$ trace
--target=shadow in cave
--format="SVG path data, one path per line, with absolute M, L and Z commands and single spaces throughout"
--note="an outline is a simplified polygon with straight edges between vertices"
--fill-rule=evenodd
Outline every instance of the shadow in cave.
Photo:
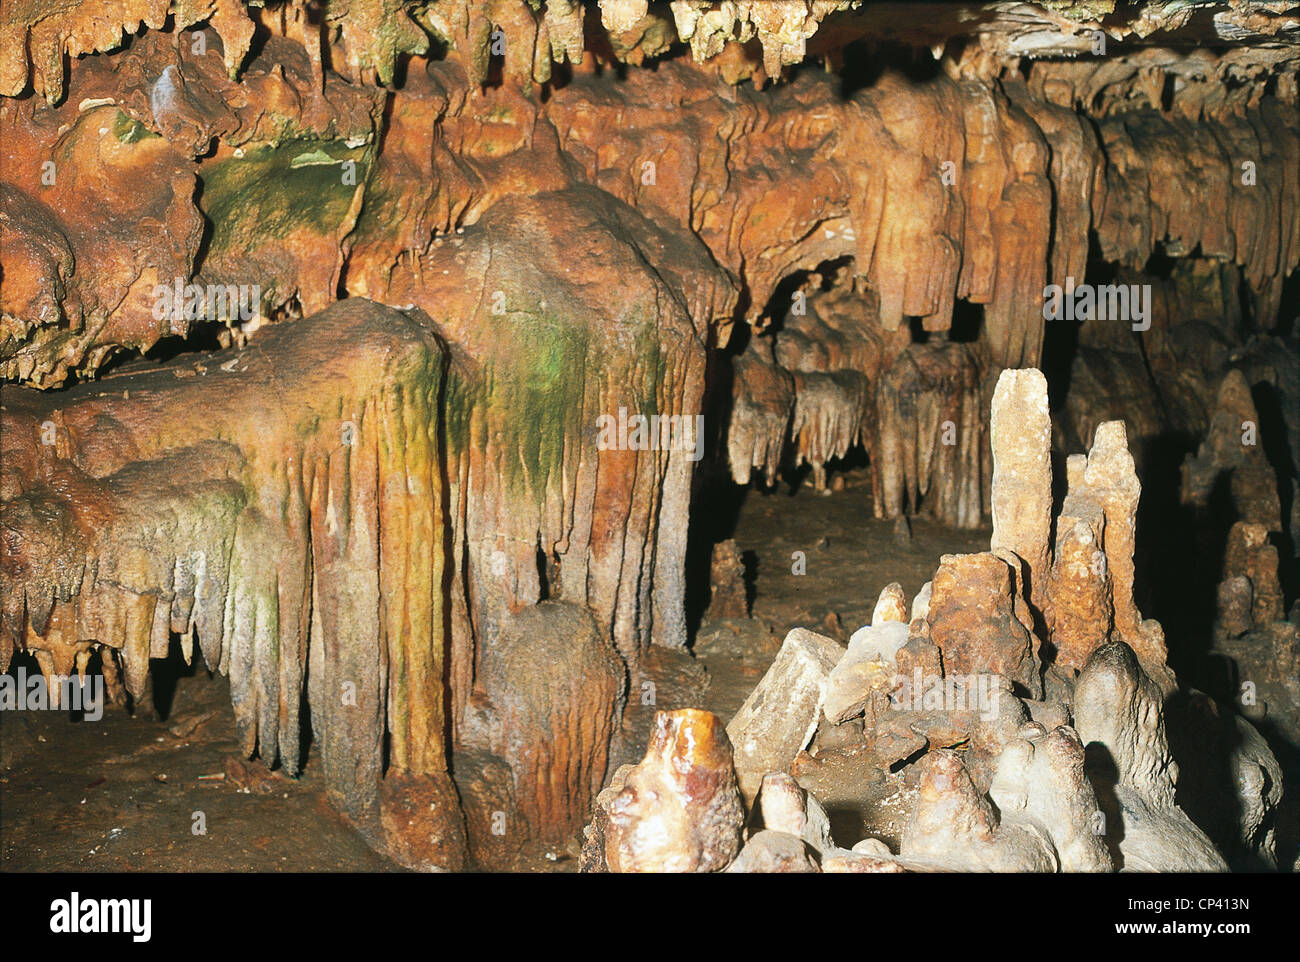
M 865 38 L 848 44 L 842 50 L 843 65 L 838 74 L 841 82 L 840 97 L 848 101 L 859 91 L 872 87 L 887 70 L 899 73 L 915 83 L 922 83 L 943 75 L 943 64 L 934 58 L 927 48 L 901 43 L 882 43 L 873 38 Z
M 1186 684 L 1202 685 L 1206 659 L 1213 645 L 1213 629 L 1217 617 L 1216 598 L 1226 552 L 1228 531 L 1237 519 L 1230 492 L 1230 475 L 1224 474 L 1217 479 L 1204 509 L 1181 503 L 1181 463 L 1192 449 L 1189 441 L 1172 435 L 1161 435 L 1145 445 L 1141 476 L 1142 490 L 1138 509 L 1135 554 L 1135 601 L 1145 617 L 1157 620 L 1164 627 L 1170 666 Z
M 704 455 L 694 478 L 689 518 L 685 568 L 685 611 L 688 645 L 692 644 L 710 600 L 712 551 L 715 544 L 733 536 L 749 486 L 735 484 L 731 477 L 727 460 L 726 439 L 730 423 L 735 372 L 732 360 L 743 352 L 752 334 L 748 324 L 737 321 L 727 346 L 710 353 L 703 409 L 704 417 Z M 751 586 L 747 575 L 747 603 L 752 604 Z
M 1119 780 L 1118 767 L 1108 748 L 1102 742 L 1092 742 L 1085 746 L 1085 773 L 1095 792 L 1099 808 L 1104 819 L 1102 836 L 1111 857 L 1114 869 L 1118 871 L 1123 869 L 1124 860 L 1119 847 L 1125 836 L 1125 827 L 1116 788 Z
M 151 658 L 149 664 L 149 685 L 145 695 L 140 700 L 139 707 L 150 706 L 160 721 L 165 721 L 171 716 L 178 686 L 182 678 L 192 678 L 196 676 L 202 656 L 195 641 L 190 663 L 186 664 L 179 636 L 172 632 L 166 657 L 159 659 Z

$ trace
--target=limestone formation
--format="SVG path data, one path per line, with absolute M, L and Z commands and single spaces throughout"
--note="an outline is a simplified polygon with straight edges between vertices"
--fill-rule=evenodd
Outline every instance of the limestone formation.
M 1008 744 L 1000 756 L 989 794 L 1005 819 L 1026 818 L 1047 832 L 1063 872 L 1099 872 L 1112 870 L 1112 860 L 1103 840 L 1101 814 L 1092 786 L 1086 777 L 1084 747 L 1073 729 L 1062 726 L 1047 732 L 1039 725 L 1031 723 L 1020 730 L 1018 738 Z
M 769 773 L 762 780 L 756 808 L 761 822 L 761 831 L 770 831 L 791 835 L 804 841 L 819 859 L 835 848 L 827 815 L 815 797 L 801 788 L 793 777 L 784 773 Z
M 1057 519 L 1057 531 L 1048 588 L 1053 608 L 1051 637 L 1055 663 L 1079 670 L 1096 648 L 1108 641 L 1114 624 L 1111 577 L 1105 551 L 1106 514 L 1102 505 L 1083 491 L 1087 457 L 1073 454 L 1067 464 L 1069 491 Z
M 127 692 L 142 695 L 151 657 L 165 657 L 174 632 L 188 660 L 197 649 L 208 667 L 229 674 L 242 750 L 296 772 L 302 761 L 299 714 L 305 695 L 331 795 L 344 810 L 363 823 L 379 812 L 384 736 L 393 770 L 445 781 L 443 547 L 449 534 L 442 509 L 436 407 L 442 374 L 442 348 L 417 318 L 357 299 L 335 305 L 298 326 L 314 335 L 304 341 L 288 325 L 268 332 L 255 352 L 223 351 L 198 360 L 120 373 L 108 391 L 89 383 L 52 396 L 24 388 L 6 388 L 3 409 L 3 474 L 0 484 L 6 530 L 1 661 L 18 648 L 36 652 L 47 674 L 67 675 L 94 646 L 119 663 Z M 435 819 L 460 822 L 459 809 L 443 803 Z
M 1279 806 L 1283 798 L 1284 773 L 1268 744 L 1251 723 L 1201 692 L 1191 692 L 1171 705 L 1169 730 L 1182 759 L 1178 783 L 1180 804 L 1207 834 L 1232 868 L 1239 870 L 1275 870 L 1278 864 L 1277 839 Z
M 659 713 L 645 758 L 640 764 L 622 769 L 597 801 L 597 819 L 587 831 L 583 860 L 585 870 L 620 872 L 708 872 L 724 870 L 740 852 L 743 811 L 731 757 L 731 747 L 720 721 L 709 712 L 692 710 Z
M 727 726 L 727 735 L 735 750 L 735 768 L 741 789 L 747 804 L 755 798 L 764 775 L 773 772 L 786 772 L 797 754 L 812 738 L 821 717 L 831 673 L 845 653 L 845 649 L 833 640 L 804 629 L 796 629 L 788 634 L 771 667 Z
M 1033 722 L 1023 727 L 1001 753 L 989 795 L 996 809 L 979 793 L 957 754 L 946 750 L 929 754 L 922 774 L 920 798 L 903 839 L 902 856 L 906 859 L 922 859 L 951 869 L 984 871 L 1109 871 L 1113 865 L 1100 834 L 1101 818 L 1092 787 L 1084 774 L 1084 750 L 1076 734 L 1065 726 L 1048 733 Z
M 711 595 L 708 612 L 711 618 L 746 618 L 749 614 L 745 581 L 745 570 L 739 549 L 732 538 L 714 545 L 710 576 Z
M 909 822 L 900 853 L 905 858 L 926 861 L 951 870 L 1014 871 L 1052 871 L 1060 867 L 1045 833 L 1036 826 L 1003 822 L 988 801 L 976 790 L 957 753 L 947 750 L 929 753 L 924 759 L 917 805 Z
M 606 776 L 609 749 L 624 694 L 624 668 L 586 609 L 561 602 L 544 601 L 507 618 L 480 657 L 478 680 L 486 694 L 472 708 L 489 734 L 488 748 L 494 756 L 506 762 L 513 774 L 512 799 L 506 831 L 556 846 L 577 833 L 586 821 L 586 811 Z M 490 820 L 476 827 L 479 835 L 491 834 Z M 546 675 L 535 670 L 539 662 L 550 667 Z
M 751 836 L 746 842 L 739 856 L 726 870 L 730 873 L 802 874 L 819 872 L 819 868 L 806 843 L 798 836 L 779 831 L 765 829 Z
M 903 604 L 901 597 L 890 597 L 886 588 L 877 607 L 871 624 L 855 632 L 844 655 L 829 676 L 823 711 L 831 724 L 839 724 L 865 711 L 872 726 L 878 712 L 882 710 L 896 683 L 896 654 L 908 641 L 908 625 L 902 620 Z
M 945 673 L 966 675 L 991 673 L 1007 677 L 1033 698 L 1042 694 L 1041 666 L 1038 649 L 1041 645 L 1025 612 L 1017 610 L 1019 583 L 1010 564 L 990 552 L 963 556 L 945 555 L 934 575 L 926 619 L 930 640 L 941 650 Z
M 1052 508 L 1050 447 L 1051 425 L 1048 410 L 1047 382 L 1041 373 L 1034 369 L 1004 371 L 999 377 L 993 399 L 990 421 L 990 436 L 993 455 L 992 550 L 1007 549 L 1026 564 L 1031 599 L 1040 612 L 1046 609 L 1049 552 Z
M 1223 871 L 1228 867 L 1205 834 L 1174 801 L 1179 768 L 1171 756 L 1166 734 L 1162 692 L 1146 674 L 1130 646 L 1116 640 L 1094 651 L 1080 676 L 1075 691 L 1074 710 L 1076 728 L 1087 752 L 1087 768 L 1104 815 L 1104 833 L 1118 869 L 1133 871 Z
M 229 677 L 240 751 L 294 775 L 317 759 L 328 796 L 377 848 L 418 869 L 509 868 L 569 850 L 586 825 L 583 867 L 640 870 L 1210 869 L 1278 856 L 1281 766 L 1264 741 L 1300 731 L 1300 634 L 1295 624 L 1300 498 L 1300 349 L 1293 329 L 1300 250 L 1300 17 L 1291 3 L 934 3 L 924 12 L 854 0 L 600 0 L 6 0 L 0 27 L 0 671 L 32 658 L 45 679 L 100 669 L 115 701 L 138 703 L 172 646 Z M 870 595 L 772 613 L 750 603 L 787 565 L 741 557 L 725 505 L 805 475 L 831 512 L 862 506 L 903 563 L 848 646 L 794 625 L 861 626 Z M 737 666 L 709 675 L 702 612 L 746 642 Z M 1235 807 L 1232 819 L 1177 804 L 1175 754 L 1188 754 L 1188 790 Z M 871 852 L 835 848 L 830 822 L 874 838 Z M 907 605 L 922 554 L 940 543 L 933 577 Z M 868 522 L 830 535 L 877 549 Z M 1204 770 L 1232 771 L 1238 785 L 1225 796 Z M 992 524 L 987 552 L 969 546 L 970 533 Z

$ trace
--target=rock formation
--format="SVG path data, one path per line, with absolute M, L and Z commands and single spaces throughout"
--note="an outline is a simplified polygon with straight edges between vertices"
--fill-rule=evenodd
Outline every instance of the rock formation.
M 254 352 L 222 351 L 187 364 L 128 371 L 54 395 L 25 388 L 6 388 L 2 415 L 5 566 L 0 660 L 7 662 L 15 648 L 33 651 L 47 677 L 84 669 L 92 649 L 101 648 L 110 686 L 120 677 L 127 693 L 141 697 L 151 658 L 164 658 L 175 633 L 188 661 L 197 649 L 208 666 L 229 675 L 242 749 L 294 772 L 301 763 L 302 706 L 309 705 L 331 795 L 344 811 L 363 823 L 378 813 L 385 735 L 392 769 L 420 775 L 450 790 L 444 736 L 445 548 L 449 533 L 442 507 L 437 405 L 444 369 L 442 348 L 420 319 L 358 299 L 340 303 L 301 323 L 267 331 Z M 459 820 L 459 809 L 448 804 L 438 817 Z
M 925 19 L 857 2 L 325 0 L 11 1 L 0 14 L 0 509 L 3 515 L 0 669 L 29 654 L 49 678 L 87 669 L 96 650 L 117 697 L 141 698 L 150 665 L 174 644 L 230 678 L 242 751 L 292 772 L 302 767 L 305 705 L 333 801 L 406 865 L 508 867 L 526 846 L 561 847 L 595 816 L 593 866 L 722 868 L 740 864 L 891 871 L 907 853 L 802 850 L 772 825 L 729 841 L 767 777 L 871 766 L 920 796 L 907 848 L 927 853 L 935 826 L 963 819 L 965 867 L 1103 868 L 1077 824 L 1087 806 L 1068 721 L 1086 746 L 1132 735 L 1080 721 L 1078 695 L 1129 714 L 1178 688 L 1160 624 L 1141 616 L 1139 476 L 1168 436 L 1203 440 L 1183 471 L 1183 506 L 1202 521 L 1225 489 L 1237 516 L 1222 534 L 1212 650 L 1267 702 L 1239 708 L 1300 723 L 1288 550 L 1300 540 L 1300 369 L 1288 324 L 1300 251 L 1297 16 L 1282 3 L 1236 2 L 1201 18 L 1176 3 L 1096 13 L 1090 4 L 993 4 L 977 19 L 946 3 Z M 828 495 L 845 465 L 865 456 L 875 517 L 899 520 L 899 550 L 913 544 L 909 518 L 993 532 L 988 552 L 947 554 L 910 608 L 899 586 L 848 644 L 796 629 L 727 727 L 641 702 L 644 686 L 698 690 L 688 598 L 692 521 L 714 476 L 767 485 L 805 469 Z M 749 613 L 735 545 L 715 556 L 714 616 L 744 619 Z M 1165 794 L 1117 772 L 1118 812 L 1182 827 Z M 683 759 L 707 774 L 720 815 L 705 833 L 670 764 Z M 684 793 L 667 849 L 646 848 L 661 791 Z M 1259 849 L 1277 799 L 1259 788 L 1240 845 Z M 1052 451 L 1068 453 L 1065 504 L 1053 515 Z M 1211 866 L 1213 850 L 1183 839 L 1179 864 Z M 1237 762 L 1248 782 L 1271 767 L 1253 748 Z M 993 819 L 989 792 L 1015 803 Z
M 1272 864 L 1281 768 L 1263 740 L 1241 716 L 1225 729 L 1201 708 L 1199 716 L 1166 707 L 1178 681 L 1166 664 L 1160 625 L 1142 618 L 1133 601 L 1135 520 L 1140 489 L 1120 421 L 1100 425 L 1091 453 L 1069 458 L 1069 491 L 1058 517 L 1055 551 L 1051 543 L 1051 474 L 1047 455 L 1047 382 L 1034 371 L 1002 373 L 994 397 L 994 505 L 1007 505 L 992 533 L 995 552 L 945 558 L 911 608 L 897 583 L 882 590 L 870 623 L 854 634 L 847 649 L 805 630 L 791 631 L 776 661 L 731 724 L 743 797 L 752 810 L 745 842 L 728 872 L 901 871 L 1226 871 L 1225 851 Z M 850 852 L 837 846 L 818 795 L 843 805 L 835 771 L 849 772 L 848 793 L 861 803 L 867 824 L 880 817 L 868 798 L 872 770 L 902 779 L 885 801 L 905 808 L 896 851 L 876 838 Z M 1198 766 L 1183 788 L 1194 789 L 1201 821 L 1214 828 L 1217 844 L 1179 803 L 1180 778 L 1166 729 L 1170 718 L 1196 742 L 1185 747 Z M 1210 769 L 1227 764 L 1236 773 L 1237 795 L 1217 805 Z M 1043 572 L 1041 601 L 1035 604 L 1023 573 L 1027 557 Z M 1050 612 L 1055 648 L 1041 645 L 1033 625 Z M 710 820 L 712 803 L 706 797 L 675 818 Z M 657 841 L 641 846 L 662 865 Z M 1008 425 L 1028 422 L 1031 432 L 1009 433 Z M 603 830 L 599 815 L 588 838 Z
M 739 854 L 743 812 L 731 758 L 731 746 L 719 719 L 706 711 L 659 712 L 646 756 L 639 765 L 620 768 L 596 802 L 596 819 L 588 830 L 582 856 L 584 869 L 618 872 L 709 872 L 723 870 Z

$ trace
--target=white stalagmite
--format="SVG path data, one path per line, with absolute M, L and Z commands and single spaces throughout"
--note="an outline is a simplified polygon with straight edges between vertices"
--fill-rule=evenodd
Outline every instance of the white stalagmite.
M 1045 610 L 1052 508 L 1050 449 L 1051 429 L 1046 378 L 1038 369 L 1005 369 L 999 376 L 992 403 L 990 430 L 993 463 L 991 548 L 995 553 L 1002 549 L 1010 550 L 1028 565 L 1030 599 L 1040 612 Z

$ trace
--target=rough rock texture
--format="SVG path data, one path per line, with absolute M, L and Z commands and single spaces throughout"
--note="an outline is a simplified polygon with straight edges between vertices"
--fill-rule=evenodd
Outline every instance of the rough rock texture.
M 1111 420 L 1099 426 L 1082 475 L 1082 485 L 1103 510 L 1105 521 L 1103 545 L 1111 584 L 1111 598 L 1115 627 L 1117 633 L 1143 656 L 1152 657 L 1156 652 L 1143 650 L 1141 616 L 1134 601 L 1134 556 L 1137 510 L 1141 488 L 1127 443 L 1124 422 Z M 1159 651 L 1159 660 L 1163 662 L 1163 651 Z
M 1080 263 L 1094 228 L 1108 258 L 1141 268 L 1167 232 L 1190 250 L 1244 265 L 1244 277 L 1261 298 L 1261 316 L 1275 315 L 1282 279 L 1300 257 L 1292 171 L 1300 146 L 1286 103 L 1294 88 L 1280 84 L 1275 97 L 1251 97 L 1252 84 L 1215 102 L 1216 81 L 1183 82 L 1174 116 L 1161 115 L 1163 100 L 1144 95 L 1148 79 L 1125 60 L 1110 75 L 1089 64 L 1036 64 L 1028 85 L 997 88 L 974 53 L 920 85 L 888 74 L 846 102 L 837 98 L 832 83 L 805 75 L 765 96 L 710 80 L 708 72 L 669 60 L 656 72 L 632 70 L 619 90 L 592 82 L 593 56 L 545 106 L 546 124 L 588 180 L 627 203 L 697 231 L 714 256 L 748 291 L 746 319 L 757 320 L 783 278 L 847 256 L 877 297 L 882 331 L 898 332 L 904 316 L 922 317 L 931 333 L 948 330 L 958 300 L 985 306 L 985 325 L 978 338 L 988 363 L 1014 366 L 1038 361 L 1042 332 L 1039 310 L 1045 281 L 1063 282 Z M 538 49 L 571 58 L 568 43 L 536 45 L 560 15 L 549 8 L 541 24 L 523 4 L 497 3 L 491 11 L 439 3 L 423 16 L 430 29 L 452 41 L 445 106 L 434 113 L 439 145 L 462 164 L 445 189 L 406 210 L 428 210 L 411 241 L 425 249 L 424 225 L 474 223 L 488 207 L 490 177 L 473 154 L 483 141 L 458 137 L 456 130 L 480 78 L 492 16 L 509 25 L 505 72 L 513 81 L 485 93 L 496 111 L 490 136 L 496 158 L 547 148 L 555 140 L 505 131 L 523 119 L 517 83 L 531 84 Z M 193 157 L 196 128 L 236 146 L 278 142 L 291 130 L 338 162 L 348 142 L 376 143 L 375 117 L 350 112 L 344 122 L 282 124 L 270 116 L 251 144 L 243 130 L 232 135 L 214 91 L 232 88 L 215 36 L 202 57 L 182 42 L 171 54 L 189 115 L 183 130 L 170 130 L 162 100 L 123 102 L 127 115 Z M 298 101 L 313 103 L 309 87 L 328 85 L 335 75 L 322 69 L 319 45 L 294 6 L 292 16 L 264 25 L 274 40 L 239 76 L 241 89 L 254 81 L 262 58 L 290 55 Z M 392 56 L 424 46 L 408 37 L 415 25 L 394 10 L 385 42 L 371 43 L 365 22 L 343 28 L 348 52 L 331 55 L 330 64 L 355 81 L 372 61 L 382 79 Z M 1097 85 L 1107 90 L 1102 131 L 1078 128 L 1068 158 L 1054 156 L 1046 141 L 1070 125 L 1061 108 L 1088 99 Z M 341 194 L 335 246 L 346 261 L 351 257 L 346 225 L 354 196 L 374 196 L 386 179 L 374 176 L 372 148 L 346 156 L 359 162 L 356 187 Z M 1256 157 L 1259 175 L 1253 188 L 1213 172 L 1236 167 L 1235 153 Z M 1207 143 L 1182 116 L 1203 112 L 1225 131 L 1225 143 Z M 25 155 L 23 190 L 37 198 L 40 166 L 29 158 L 49 155 L 49 140 Z M 1194 183 L 1224 204 L 1189 205 L 1194 191 L 1148 190 L 1148 184 Z M 79 63 L 60 111 L 86 102 Z M 427 63 L 414 57 L 401 94 L 416 87 Z M 1076 216 L 1050 218 L 1054 196 Z M 110 354 L 118 342 L 106 331 L 95 343 Z M 389 123 L 399 123 L 406 97 L 397 96 Z M 32 374 L 55 370 L 45 358 L 33 358 Z M 229 155 L 219 150 L 209 165 L 229 169 Z M 1234 69 L 1228 57 L 1207 76 Z M 1278 209 L 1278 218 L 1254 217 L 1261 209 Z M 49 111 L 32 99 L 21 110 Z M 131 59 L 134 45 L 109 61 Z M 711 143 L 719 131 L 728 150 Z
M 1162 691 L 1148 678 L 1132 649 L 1122 642 L 1112 642 L 1094 651 L 1076 683 L 1074 701 L 1076 728 L 1088 752 L 1087 767 L 1105 818 L 1105 835 L 1118 869 L 1133 871 L 1223 871 L 1228 866 L 1205 834 L 1174 801 L 1179 769 L 1168 749 Z
M 709 872 L 723 870 L 740 852 L 743 810 L 731 758 L 731 746 L 720 721 L 708 711 L 684 710 L 659 713 L 645 759 L 637 765 L 620 769 L 612 783 L 598 796 L 596 818 L 587 830 L 582 859 L 583 871 L 640 872 Z
M 745 576 L 745 569 L 739 549 L 732 538 L 714 545 L 710 571 L 710 594 L 708 614 L 712 618 L 746 618 L 749 614 Z
M 1019 556 L 1011 550 L 945 558 L 913 603 L 908 624 L 906 598 L 896 584 L 882 590 L 871 624 L 858 631 L 827 679 L 823 713 L 811 743 L 787 766 L 801 787 L 835 813 L 853 812 L 878 831 L 902 821 L 899 853 L 826 850 L 822 836 L 810 837 L 797 790 L 783 773 L 763 778 L 754 825 L 765 830 L 752 838 L 734 871 L 930 871 L 1220 871 L 1228 865 L 1272 865 L 1282 770 L 1257 732 L 1242 718 L 1223 715 L 1204 697 L 1185 706 L 1165 657 L 1162 629 L 1142 618 L 1133 601 L 1136 513 L 1140 490 L 1122 422 L 1099 424 L 1092 452 L 1068 460 L 1068 493 L 1058 516 L 1055 552 L 1048 540 L 1053 519 L 1018 528 L 1016 544 L 1051 572 L 1043 592 L 1056 646 L 1039 648 Z M 1050 473 L 1041 462 L 1033 470 L 995 475 L 994 504 L 1010 485 L 1023 500 L 1050 506 Z M 1042 379 L 1021 398 L 1004 402 L 1004 415 L 1011 424 L 1019 407 L 1046 405 Z M 1177 749 L 1193 762 L 1181 781 L 1167 733 L 1169 724 L 1182 740 Z M 873 709 L 873 696 L 892 685 L 886 708 Z M 1284 664 L 1293 664 L 1295 649 L 1279 644 Z M 754 693 L 777 690 L 770 674 Z M 769 766 L 773 772 L 786 772 L 784 755 Z M 1122 631 L 1114 611 L 1128 611 Z M 881 798 L 894 776 L 902 783 Z
M 331 796 L 360 821 L 377 812 L 385 735 L 392 769 L 445 779 L 443 653 L 446 642 L 442 588 L 448 530 L 442 508 L 437 407 L 444 356 L 428 328 L 408 315 L 352 299 L 291 327 L 269 330 L 253 352 L 228 351 L 76 387 L 55 396 L 10 386 L 3 394 L 4 583 L 0 659 L 7 665 L 15 647 L 33 651 L 47 674 L 68 675 L 92 646 L 121 661 L 126 690 L 140 698 L 152 657 L 165 657 L 174 632 L 188 660 L 197 645 L 207 665 L 230 676 L 242 748 L 293 771 L 301 764 L 300 715 L 305 690 Z
M 506 762 L 514 774 L 513 799 L 508 830 L 554 846 L 577 834 L 585 822 L 588 806 L 605 779 L 609 750 L 624 695 L 624 667 L 586 609 L 565 603 L 546 601 L 508 617 L 491 645 L 485 646 L 478 667 L 478 682 L 489 695 L 475 698 L 471 710 L 488 733 L 490 753 Z M 480 835 L 491 830 L 490 820 L 479 828 Z
M 727 726 L 729 741 L 735 748 L 735 769 L 747 804 L 757 795 L 763 776 L 771 772 L 787 772 L 796 755 L 812 738 L 821 717 L 831 673 L 845 653 L 845 649 L 833 640 L 804 629 L 795 629 L 788 634 L 771 667 Z
M 1152 626 L 1144 626 L 1134 600 L 1136 521 L 1141 488 L 1127 443 L 1124 422 L 1109 421 L 1099 425 L 1088 457 L 1071 456 L 1067 463 L 1068 492 L 1057 520 L 1057 543 L 1048 588 L 1052 609 L 1052 638 L 1057 664 L 1080 670 L 1093 650 L 1110 638 L 1112 630 L 1150 664 L 1164 664 L 1166 653 Z
M 1065 726 L 1048 733 L 1034 723 L 1024 726 L 1000 755 L 989 796 L 996 805 L 996 811 L 977 790 L 957 753 L 946 751 L 932 752 L 923 763 L 919 801 L 903 838 L 902 857 L 929 860 L 952 869 L 983 871 L 1111 871 L 1111 858 L 1097 830 L 1099 812 L 1093 790 L 1084 773 L 1084 751 L 1077 735 Z
M 1106 520 L 1104 509 L 1093 500 L 1085 500 L 1079 491 L 1086 459 L 1080 455 L 1071 455 L 1067 467 L 1071 487 L 1057 520 L 1057 532 L 1048 589 L 1053 604 L 1051 640 L 1055 664 L 1081 669 L 1090 653 L 1109 639 L 1114 622 L 1110 575 L 1103 546 Z
M 932 580 L 932 593 L 926 618 L 931 642 L 941 650 L 945 673 L 968 675 L 988 672 L 1007 677 L 1033 698 L 1040 698 L 1042 693 L 1041 666 L 1038 653 L 1041 643 L 1036 636 L 1014 567 L 992 553 L 943 556 Z
M 1219 644 L 1296 711 L 1293 632 L 1282 631 L 1277 536 L 1300 531 L 1295 482 L 1300 425 L 1288 425 L 1290 474 L 1270 478 L 1256 452 L 1231 451 L 1229 427 L 1300 397 L 1300 378 L 1280 313 L 1300 255 L 1300 154 L 1293 14 L 1276 4 L 1140 6 L 994 4 L 976 19 L 951 3 L 920 19 L 883 4 L 570 2 L 346 0 L 251 7 L 235 0 L 11 1 L 0 14 L 0 367 L 5 387 L 3 668 L 16 647 L 30 649 L 47 673 L 85 667 L 92 644 L 122 651 L 127 688 L 136 693 L 173 629 L 232 674 L 244 748 L 297 765 L 297 690 L 306 682 L 333 792 L 354 815 L 375 809 L 386 733 L 392 766 L 438 782 L 430 798 L 446 798 L 448 757 L 465 801 L 469 846 L 481 862 L 523 838 L 558 840 L 586 819 L 591 796 L 636 736 L 623 685 L 651 675 L 656 652 L 686 645 L 685 556 L 701 434 L 682 430 L 730 394 L 706 436 L 723 441 L 734 481 L 809 464 L 816 486 L 859 445 L 868 453 L 877 516 L 920 514 L 972 528 L 993 511 L 993 551 L 950 563 L 894 664 L 933 675 L 996 671 L 1061 708 L 1077 668 L 1114 630 L 1163 690 L 1172 687 L 1160 631 L 1134 605 L 1137 441 L 1215 426 L 1187 476 L 1193 501 L 1227 480 L 1243 524 L 1230 534 Z M 1059 435 L 1092 451 L 1051 544 L 1044 392 L 1027 370 L 1072 336 L 1079 340 Z M 1154 287 L 1149 329 L 1086 320 L 1074 335 L 1042 319 L 1045 287 L 1113 277 Z M 766 770 L 785 771 L 819 724 L 804 678 L 794 720 L 765 718 L 781 749 L 764 763 L 740 759 L 747 798 Z M 888 754 L 979 730 L 933 719 L 892 732 Z M 379 310 L 359 299 L 413 309 L 386 334 L 336 321 Z M 906 55 L 873 57 L 870 76 L 836 72 L 859 39 Z M 412 862 L 454 864 L 459 828 L 431 831 L 447 848 L 403 848 Z M 601 429 L 627 414 L 677 419 L 668 436 Z M 568 672 L 556 691 L 539 689 L 529 656 L 534 644 Z M 112 366 L 138 353 L 191 352 L 147 374 Z M 484 828 L 499 804 L 515 819 L 505 842 Z M 934 69 L 917 70 L 899 44 L 934 50 Z M 191 282 L 208 295 L 163 307 Z M 1097 30 L 1124 49 L 1090 54 Z M 356 684 L 356 706 L 334 701 L 342 683 Z M 978 787 L 992 774 L 984 757 L 970 762 Z M 241 352 L 194 354 L 212 341 Z

